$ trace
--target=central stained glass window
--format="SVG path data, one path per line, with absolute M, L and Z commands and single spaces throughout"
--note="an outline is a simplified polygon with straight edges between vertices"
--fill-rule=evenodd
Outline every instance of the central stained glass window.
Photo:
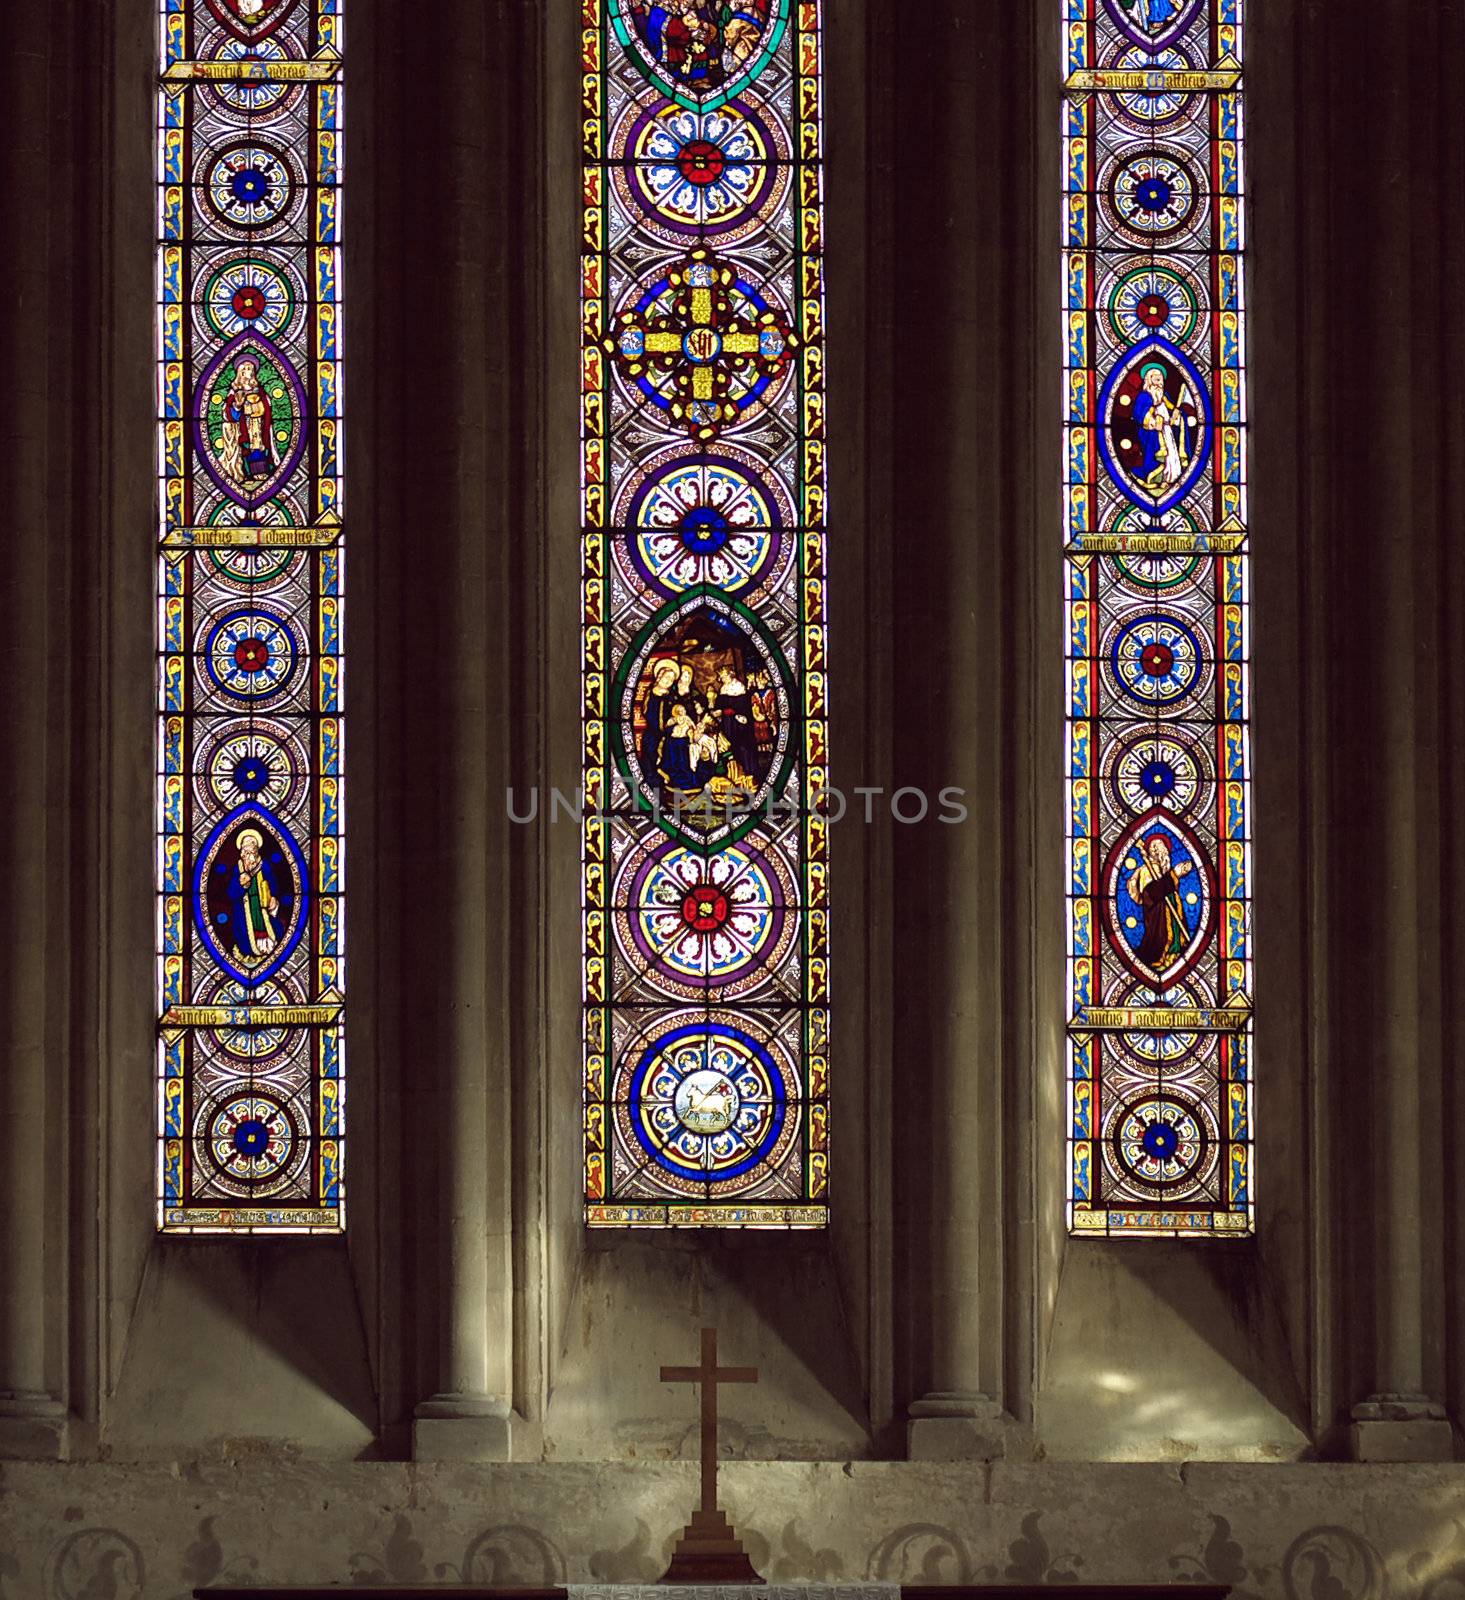
M 825 518 L 820 23 L 816 0 L 584 1 L 582 317 L 585 1161 L 586 1221 L 598 1226 L 821 1226 L 828 1187 L 828 1010 L 826 868 Z

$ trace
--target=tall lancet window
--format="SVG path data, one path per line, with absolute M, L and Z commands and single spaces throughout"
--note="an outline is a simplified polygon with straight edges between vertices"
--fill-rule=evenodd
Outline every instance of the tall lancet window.
M 343 1227 L 343 930 L 341 352 L 341 0 L 163 0 L 158 108 L 158 359 L 160 510 L 158 576 L 158 1222 L 167 1231 L 332 1231 Z
M 732 5 L 583 0 L 582 466 L 583 470 L 585 1195 L 590 1225 L 817 1226 L 825 1222 L 828 1185 L 828 1026 L 826 868 L 825 517 L 820 22 L 818 0 L 743 0 Z
M 1076 1235 L 1245 1235 L 1253 1229 L 1246 406 L 1243 282 L 1241 0 L 1064 0 L 1066 538 L 1070 1226 Z

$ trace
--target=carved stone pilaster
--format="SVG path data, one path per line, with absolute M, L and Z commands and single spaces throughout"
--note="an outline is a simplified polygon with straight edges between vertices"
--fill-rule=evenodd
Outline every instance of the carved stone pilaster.
M 897 366 L 890 423 L 894 448 L 894 783 L 922 790 L 931 808 L 918 824 L 893 826 L 895 1077 L 900 1108 L 895 1209 L 906 1234 L 897 1254 L 908 1275 L 896 1295 L 910 1304 L 908 1454 L 929 1460 L 1003 1455 L 1015 1402 L 1009 1374 L 1031 1370 L 1027 1359 L 1011 1360 L 1010 1340 L 1027 1324 L 1010 1312 L 1026 1285 L 1012 1220 L 1027 1213 L 1025 1159 L 1007 1133 L 1028 1092 L 1031 795 L 1023 729 L 1032 707 L 1033 486 L 1054 481 L 1053 462 L 1036 460 L 1039 431 L 1030 425 L 1036 340 L 1029 306 L 1035 275 L 1033 217 L 1037 69 L 1028 11 L 938 0 L 919 30 L 899 29 L 893 63 L 899 131 L 892 150 L 893 236 L 924 245 L 896 251 L 898 282 L 891 286 Z M 962 818 L 942 821 L 941 796 L 957 790 Z

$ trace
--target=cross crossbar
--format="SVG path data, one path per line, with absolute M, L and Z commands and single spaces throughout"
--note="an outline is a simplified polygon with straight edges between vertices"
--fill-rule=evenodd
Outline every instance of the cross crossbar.
M 711 1514 L 716 1508 L 718 1385 L 729 1383 L 757 1383 L 758 1371 L 754 1366 L 720 1367 L 717 1361 L 717 1334 L 715 1328 L 705 1327 L 701 1330 L 701 1360 L 698 1366 L 661 1366 L 660 1381 L 670 1383 L 692 1383 L 701 1385 L 700 1409 L 701 1510 Z

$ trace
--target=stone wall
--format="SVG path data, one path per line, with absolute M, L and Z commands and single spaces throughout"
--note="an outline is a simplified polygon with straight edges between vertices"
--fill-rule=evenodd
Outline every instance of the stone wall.
M 0 1452 L 71 1459 L 2 1469 L 0 1598 L 171 1599 L 215 1577 L 649 1578 L 687 1507 L 686 1400 L 653 1380 L 706 1319 L 765 1377 L 730 1420 L 728 1497 L 770 1576 L 1225 1578 L 1255 1597 L 1465 1596 L 1465 1470 L 1294 1461 L 1345 1454 L 1352 1406 L 1393 1387 L 1465 1407 L 1465 1241 L 1459 1168 L 1465 1113 L 1454 997 L 1464 991 L 1465 563 L 1458 559 L 1465 265 L 1462 5 L 1379 0 L 1351 27 L 1303 0 L 1254 5 L 1251 43 L 1261 1237 L 1230 1248 L 1068 1242 L 1063 1238 L 1057 524 L 1057 27 L 1052 0 L 937 0 L 913 31 L 898 0 L 829 5 L 831 369 L 843 409 L 831 450 L 843 544 L 832 586 L 841 782 L 907 780 L 896 758 L 950 745 L 979 799 L 969 839 L 844 832 L 837 848 L 837 1208 L 828 1240 L 585 1240 L 578 1218 L 576 851 L 565 830 L 496 846 L 502 777 L 575 786 L 575 361 L 574 6 L 462 0 L 375 7 L 352 41 L 353 545 L 353 1217 L 347 1242 L 159 1240 L 153 1232 L 151 46 L 156 0 L 53 0 L 0 68 L 21 135 L 0 159 L 0 194 L 17 226 L 0 333 L 18 380 L 7 412 L 3 852 L 19 923 L 0 989 Z M 513 1466 L 452 1468 L 372 1458 L 406 1456 L 413 1410 L 452 1378 L 439 1324 L 453 1323 L 514 1415 Z M 475 838 L 498 870 L 458 879 L 452 911 L 422 887 L 416 841 L 440 825 L 434 720 L 417 707 L 506 674 L 457 721 Z M 978 1388 L 1011 1419 L 1007 1466 L 902 1464 L 908 1404 L 947 1386 Z M 469 1172 L 474 1270 L 453 1274 L 440 1161 L 462 1085 L 491 1090 L 493 1172 Z M 434 617 L 439 529 L 494 634 L 492 668 L 471 628 L 416 650 Z M 455 929 L 458 992 L 436 978 L 442 930 Z M 452 358 L 453 416 L 427 404 Z M 405 292 L 458 253 L 430 296 Z M 445 1003 L 478 1007 L 455 1033 Z
M 1230 1466 L 853 1463 L 734 1463 L 723 1471 L 723 1497 L 761 1573 L 776 1581 L 876 1578 L 909 1583 L 1203 1581 L 1232 1584 L 1238 1600 L 1456 1600 L 1465 1595 L 1465 1482 L 1458 1470 L 1425 1466 Z M 5 1600 L 182 1600 L 204 1584 L 444 1582 L 513 1585 L 655 1580 L 696 1494 L 692 1464 L 473 1466 L 382 1464 L 316 1465 L 274 1453 L 269 1461 L 227 1451 L 207 1460 L 142 1469 L 108 1465 L 7 1465 L 0 1480 L 0 1596 Z

